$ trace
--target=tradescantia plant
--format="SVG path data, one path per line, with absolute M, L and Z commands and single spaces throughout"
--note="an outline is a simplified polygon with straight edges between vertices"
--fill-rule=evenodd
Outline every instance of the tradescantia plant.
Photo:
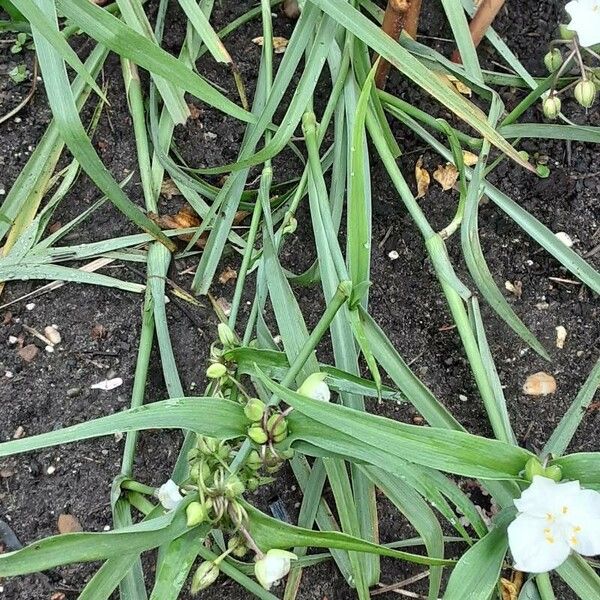
M 142 328 L 130 410 L 0 445 L 0 457 L 120 432 L 127 433 L 121 472 L 115 478 L 111 498 L 115 528 L 109 532 L 62 534 L 0 556 L 0 577 L 12 577 L 77 562 L 103 561 L 79 597 L 108 599 L 118 586 L 121 598 L 177 599 L 188 580 L 193 594 L 209 588 L 222 573 L 259 598 L 272 599 L 277 589 L 289 600 L 296 596 L 303 570 L 320 561 L 333 560 L 358 598 L 366 599 L 380 580 L 381 555 L 427 568 L 428 599 L 460 600 L 500 597 L 501 573 L 520 568 L 533 573 L 523 588 L 523 598 L 555 598 L 548 571 L 554 569 L 580 599 L 600 598 L 600 580 L 587 557 L 597 551 L 600 453 L 564 454 L 600 382 L 599 361 L 539 456 L 518 446 L 480 311 L 478 295 L 540 356 L 549 359 L 547 351 L 519 318 L 493 281 L 479 242 L 478 208 L 484 194 L 580 281 L 600 294 L 600 273 L 488 179 L 502 157 L 533 171 L 516 147 L 519 139 L 540 138 L 600 142 L 598 127 L 522 122 L 523 115 L 548 91 L 573 84 L 571 75 L 554 71 L 548 78 L 533 78 L 494 31 L 487 31 L 488 40 L 515 75 L 482 69 L 466 16 L 476 10 L 472 2 L 440 1 L 461 57 L 460 65 L 403 33 L 397 42 L 385 33 L 385 12 L 371 1 L 306 0 L 278 68 L 274 70 L 272 10 L 279 2 L 263 0 L 218 33 L 211 27 L 212 0 L 177 0 L 187 20 L 187 35 L 177 58 L 160 48 L 169 1 L 161 0 L 152 26 L 141 0 L 119 0 L 103 9 L 88 0 L 12 0 L 13 7 L 29 21 L 54 120 L 2 206 L 0 233 L 5 239 L 0 274 L 2 281 L 47 278 L 112 287 L 144 295 Z M 372 196 L 370 162 L 378 157 L 421 237 L 457 331 L 493 433 L 492 439 L 469 433 L 411 369 L 369 313 Z M 179 378 L 166 317 L 165 293 L 193 303 L 192 293 L 207 295 L 225 248 L 238 253 L 241 264 L 228 316 L 222 312 L 206 368 L 206 389 L 199 398 L 186 393 Z M 105 168 L 91 144 L 79 113 L 91 93 L 104 97 L 95 80 L 109 51 L 120 55 L 135 137 L 145 211 L 137 207 Z M 458 170 L 456 217 L 439 232 L 434 229 L 396 161 L 401 151 L 387 119 L 396 119 Z M 235 163 L 192 169 L 182 163 L 173 140 L 173 129 L 189 117 L 184 93 L 244 124 L 245 134 Z M 135 478 L 136 433 L 146 429 L 184 429 L 187 434 L 170 479 L 157 488 Z M 252 105 L 222 38 L 250 19 L 260 19 L 263 28 L 261 59 Z M 142 231 L 138 234 L 70 247 L 56 243 L 108 200 Z M 303 495 L 296 525 L 275 519 L 252 505 L 253 491 L 272 482 L 285 468 L 293 471 Z M 46 224 L 82 169 L 106 196 L 60 230 L 44 236 Z M 167 174 L 202 219 L 201 226 L 164 231 L 147 214 L 159 212 L 159 191 Z M 382 60 L 456 116 L 451 124 L 374 85 Z M 300 203 L 308 206 L 318 261 L 303 274 L 283 269 L 279 257 L 296 227 Z M 377 489 L 415 528 L 418 537 L 383 545 L 378 543 Z M 145 286 L 61 263 L 101 258 L 147 262 Z M 206 52 L 230 71 L 240 102 L 235 102 L 195 71 L 196 60 Z M 195 256 L 195 241 L 207 234 L 190 292 L 166 279 L 172 257 Z M 144 392 L 155 335 L 169 398 L 144 405 Z M 369 401 L 410 403 L 429 425 L 419 426 L 368 413 Z M 293 290 L 296 285 L 314 285 L 325 302 L 318 324 L 310 331 Z M 460 486 L 461 477 L 476 480 L 499 509 L 488 523 Z M 300 154 L 300 178 L 280 183 L 272 160 L 288 146 Z M 461 281 L 445 247 L 447 238 L 460 235 L 462 257 L 475 285 Z M 67 41 L 79 31 L 98 43 L 83 64 Z M 507 113 L 498 89 L 507 85 L 525 90 L 522 101 Z M 274 117 L 297 70 L 301 74 L 280 123 Z M 243 322 L 239 310 L 251 276 L 255 284 L 249 317 Z M 240 208 L 252 214 L 249 229 L 242 235 L 232 227 Z M 317 115 L 314 90 L 321 79 L 327 82 L 327 103 Z M 155 573 L 143 572 L 139 555 L 157 548 Z M 68 167 L 52 177 L 65 146 L 74 158 Z M 322 364 L 316 357 L 327 338 L 334 359 Z M 262 166 L 257 189 L 247 186 L 251 166 Z M 450 85 L 454 79 L 471 90 L 477 105 Z M 138 66 L 151 74 L 148 92 L 140 84 Z M 208 175 L 228 174 L 221 187 L 211 185 Z M 190 242 L 178 250 L 172 238 L 185 234 Z M 544 553 L 552 542 L 561 545 L 551 556 Z M 48 202 L 41 203 L 54 184 L 59 186 Z M 270 326 L 263 315 L 269 307 L 274 317 Z M 331 489 L 330 504 L 323 498 L 326 484 Z M 78 73 L 71 83 L 65 65 Z M 468 167 L 465 150 L 477 159 Z M 306 155 L 296 146 L 300 132 Z

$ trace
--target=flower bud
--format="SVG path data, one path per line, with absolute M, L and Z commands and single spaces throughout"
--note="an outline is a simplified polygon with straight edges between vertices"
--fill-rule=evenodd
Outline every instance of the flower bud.
M 215 438 L 210 437 L 206 436 L 202 436 L 198 438 L 197 445 L 200 452 L 205 455 L 211 455 L 215 453 L 218 449 L 219 445 L 219 441 Z
M 252 450 L 249 454 L 246 460 L 246 466 L 253 471 L 259 470 L 262 466 L 263 462 L 259 454 L 256 450 Z
M 525 479 L 531 482 L 534 476 L 539 475 L 544 476 L 545 469 L 540 462 L 537 457 L 531 457 L 527 462 L 525 466 Z
M 585 79 L 578 82 L 574 90 L 574 94 L 575 98 L 579 104 L 585 108 L 590 108 L 594 103 L 596 96 L 596 88 L 593 82 L 589 80 Z
M 237 345 L 237 338 L 235 334 L 232 330 L 227 324 L 223 323 L 219 323 L 218 328 L 218 335 L 220 340 L 224 347 L 231 347 Z
M 208 511 L 206 506 L 198 501 L 194 501 L 189 504 L 186 509 L 187 525 L 189 527 L 193 527 L 198 525 L 204 522 L 208 519 Z
M 563 59 L 562 54 L 558 48 L 555 48 L 550 51 L 544 56 L 544 63 L 548 71 L 552 73 L 556 71 L 561 67 L 563 63 Z
M 245 490 L 245 487 L 241 480 L 235 475 L 231 475 L 226 482 L 224 491 L 226 496 L 230 498 L 234 498 L 243 494 Z
M 202 461 L 196 461 L 192 466 L 190 470 L 190 477 L 197 482 L 205 482 L 209 479 L 210 475 L 210 468 L 206 462 Z
M 213 363 L 207 368 L 206 372 L 206 376 L 211 379 L 218 379 L 224 376 L 227 372 L 227 368 L 221 363 Z
M 320 400 L 326 402 L 330 401 L 331 394 L 328 386 L 325 381 L 326 373 L 316 372 L 308 376 L 297 391 L 300 394 L 316 400 Z
M 557 482 L 561 481 L 562 477 L 562 468 L 558 465 L 551 465 L 545 468 L 544 476 Z
M 559 97 L 555 95 L 549 95 L 543 102 L 542 106 L 544 115 L 549 119 L 556 119 L 560 112 L 561 108 L 561 101 Z
M 217 448 L 216 456 L 224 461 L 228 459 L 230 456 L 231 452 L 231 448 L 227 443 L 223 442 L 222 441 L 219 445 L 218 450 Z
M 261 420 L 266 406 L 264 402 L 257 398 L 250 398 L 244 408 L 244 412 L 246 416 L 249 420 L 253 422 L 257 422 Z
M 290 217 L 288 222 L 283 229 L 283 233 L 286 234 L 291 234 L 295 232 L 297 228 L 297 222 L 296 218 L 292 216 L 293 217 Z
M 247 554 L 248 549 L 244 540 L 238 536 L 234 536 L 229 539 L 227 545 L 228 549 L 232 551 L 233 556 L 238 558 L 242 558 Z
M 264 588 L 268 590 L 281 579 L 289 573 L 290 569 L 290 561 L 298 558 L 296 555 L 290 552 L 278 549 L 272 549 L 255 562 L 255 576 L 258 581 Z
M 279 454 L 281 458 L 286 460 L 290 460 L 294 457 L 295 451 L 294 449 L 290 447 L 285 450 L 279 452 Z
M 268 435 L 260 425 L 256 424 L 257 425 L 253 425 L 249 428 L 247 433 L 249 438 L 253 441 L 258 444 L 265 444 L 268 440 Z
M 566 40 L 572 40 L 575 36 L 575 31 L 568 29 L 568 28 L 567 24 L 560 24 L 559 27 L 559 34 L 561 39 Z
M 248 491 L 253 492 L 259 487 L 260 483 L 258 479 L 259 478 L 252 477 L 247 480 L 246 485 Z
M 285 418 L 279 413 L 275 413 L 268 418 L 267 425 L 267 429 L 274 438 L 287 433 L 287 422 Z
M 201 564 L 196 571 L 192 579 L 191 590 L 191 594 L 197 594 L 198 592 L 207 588 L 216 580 L 219 574 L 219 567 L 212 560 Z

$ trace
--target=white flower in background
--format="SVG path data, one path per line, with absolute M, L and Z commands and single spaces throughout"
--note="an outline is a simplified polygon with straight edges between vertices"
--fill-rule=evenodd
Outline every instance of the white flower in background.
M 260 559 L 255 564 L 255 576 L 262 587 L 268 590 L 281 579 L 289 573 L 291 560 L 296 560 L 298 557 L 294 554 L 285 550 L 271 549 Z
M 180 493 L 179 488 L 173 480 L 169 479 L 157 489 L 156 495 L 161 504 L 165 509 L 170 510 L 175 509 L 184 497 Z
M 297 391 L 299 394 L 318 400 L 329 402 L 331 395 L 328 385 L 324 381 L 327 375 L 325 373 L 317 372 L 308 376 Z
M 582 46 L 587 47 L 600 43 L 600 0 L 573 0 L 565 5 L 565 9 L 571 18 L 571 22 L 566 26 L 569 30 L 573 31 L 577 34 L 579 42 Z
M 515 562 L 514 566 L 516 570 L 533 573 L 542 573 L 557 568 L 566 560 L 572 550 L 585 556 L 600 554 L 600 493 L 594 490 L 582 489 L 578 481 L 564 482 L 558 483 L 551 479 L 536 474 L 530 487 L 523 492 L 520 499 L 513 501 L 520 513 L 508 528 L 509 546 Z

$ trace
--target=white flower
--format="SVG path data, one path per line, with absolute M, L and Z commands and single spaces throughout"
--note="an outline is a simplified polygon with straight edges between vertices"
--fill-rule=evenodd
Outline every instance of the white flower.
M 600 0 L 573 0 L 565 5 L 565 9 L 571 17 L 571 22 L 566 26 L 570 30 L 576 32 L 579 42 L 582 46 L 587 47 L 600 43 Z
M 542 573 L 557 568 L 566 560 L 572 550 L 586 556 L 600 555 L 600 493 L 593 490 L 582 489 L 578 481 L 558 483 L 551 479 L 536 474 L 531 484 L 514 503 L 520 513 L 508 528 L 509 546 L 515 562 L 514 568 L 523 572 Z
M 281 579 L 289 573 L 291 560 L 296 560 L 298 557 L 294 554 L 285 550 L 271 549 L 260 559 L 255 564 L 255 576 L 262 587 L 268 590 Z
M 331 395 L 330 390 L 326 382 L 324 381 L 327 375 L 325 373 L 317 372 L 307 377 L 298 390 L 298 393 L 316 400 L 320 400 L 326 402 L 330 400 Z
M 157 498 L 165 509 L 170 510 L 175 509 L 184 497 L 180 493 L 179 488 L 173 480 L 169 479 L 157 489 L 156 494 Z

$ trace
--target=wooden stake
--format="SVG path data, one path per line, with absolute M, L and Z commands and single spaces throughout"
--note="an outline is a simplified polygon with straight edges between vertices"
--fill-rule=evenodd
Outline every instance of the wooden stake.
M 492 23 L 505 2 L 505 0 L 481 0 L 478 9 L 470 23 L 469 28 L 473 42 L 475 47 L 477 47 L 485 35 L 486 31 Z M 455 50 L 452 55 L 451 60 L 456 63 L 462 63 L 459 51 Z
M 388 0 L 382 24 L 382 30 L 397 42 L 401 32 L 405 25 L 405 19 L 411 3 L 409 0 Z M 389 71 L 390 65 L 388 61 L 382 58 L 379 63 L 375 77 L 375 83 L 377 88 L 384 89 Z M 378 58 L 376 54 L 374 61 Z

